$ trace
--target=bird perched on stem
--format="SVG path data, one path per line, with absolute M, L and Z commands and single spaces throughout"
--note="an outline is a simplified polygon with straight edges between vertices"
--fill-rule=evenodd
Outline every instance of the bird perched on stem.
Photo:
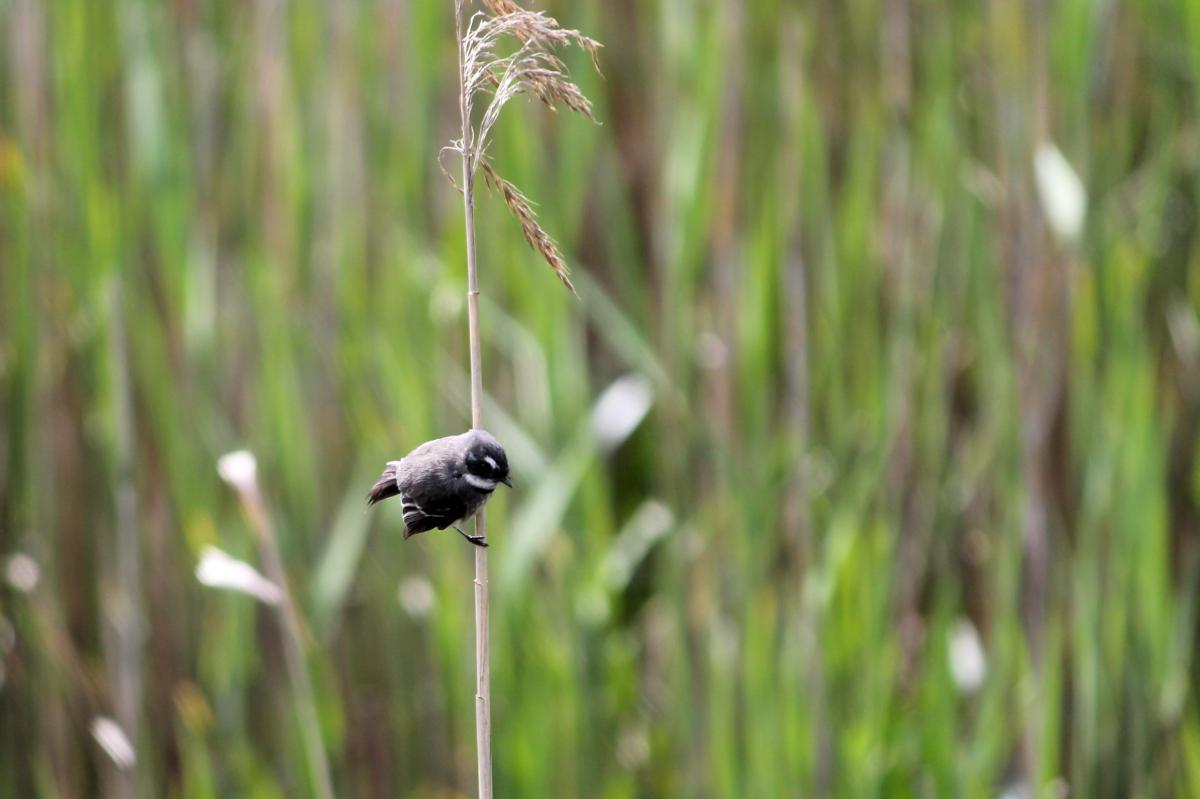
M 433 529 L 443 530 L 452 527 L 475 546 L 487 547 L 485 537 L 469 535 L 458 528 L 457 524 L 477 514 L 500 483 L 512 487 L 505 450 L 490 433 L 480 429 L 473 429 L 459 435 L 445 437 L 426 442 L 399 460 L 390 462 L 367 496 L 368 506 L 398 495 L 402 503 L 405 538 Z

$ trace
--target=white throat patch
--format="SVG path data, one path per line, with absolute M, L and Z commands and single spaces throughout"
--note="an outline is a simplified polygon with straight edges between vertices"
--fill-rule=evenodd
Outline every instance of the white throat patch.
M 497 481 L 493 479 L 485 478 L 467 472 L 464 476 L 467 483 L 476 488 L 482 491 L 493 491 L 497 486 Z

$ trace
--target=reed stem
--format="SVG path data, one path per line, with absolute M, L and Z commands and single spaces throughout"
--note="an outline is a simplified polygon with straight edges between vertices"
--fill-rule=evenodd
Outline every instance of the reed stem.
M 321 733 L 314 690 L 308 667 L 304 644 L 304 626 L 286 575 L 273 523 L 258 489 L 255 485 L 251 491 L 242 495 L 243 504 L 257 538 L 265 574 L 281 590 L 281 601 L 278 609 L 285 661 L 294 695 L 302 740 L 304 745 L 313 794 L 320 799 L 335 799 L 330 769 Z
M 468 287 L 467 291 L 471 388 L 471 415 L 473 428 L 482 428 L 482 373 L 478 302 L 479 293 L 474 218 L 474 156 L 465 73 L 465 45 L 462 13 L 464 0 L 455 0 L 455 22 L 459 56 L 462 176 Z M 476 727 L 478 794 L 481 799 L 492 799 L 492 789 L 488 575 L 487 548 L 475 547 L 475 577 L 474 581 L 476 652 Z M 481 509 L 475 518 L 475 535 L 486 536 L 485 514 Z

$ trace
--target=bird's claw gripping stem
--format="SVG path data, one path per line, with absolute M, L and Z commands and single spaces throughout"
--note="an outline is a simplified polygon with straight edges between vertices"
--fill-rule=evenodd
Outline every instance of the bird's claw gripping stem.
M 474 545 L 480 547 L 489 547 L 485 536 L 481 535 L 469 535 L 456 526 L 453 528 L 468 541 Z

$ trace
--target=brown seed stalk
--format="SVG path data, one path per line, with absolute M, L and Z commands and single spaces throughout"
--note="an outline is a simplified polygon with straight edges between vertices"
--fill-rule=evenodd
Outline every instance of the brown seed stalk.
M 460 46 L 464 125 L 463 136 L 448 148 L 462 154 L 472 177 L 482 165 L 487 185 L 499 194 L 521 225 L 526 241 L 546 260 L 562 283 L 575 293 L 565 261 L 557 244 L 539 224 L 531 201 L 517 188 L 498 174 L 486 156 L 493 129 L 505 104 L 517 95 L 530 94 L 553 111 L 561 105 L 596 122 L 591 102 L 569 78 L 565 64 L 555 51 L 574 44 L 587 51 L 597 69 L 599 43 L 575 30 L 561 28 L 556 20 L 544 13 L 525 10 L 511 0 L 482 0 L 488 11 L 473 14 L 461 39 Z M 509 55 L 500 55 L 498 50 L 505 39 L 515 40 L 518 46 Z M 477 96 L 486 98 L 488 104 L 475 122 L 474 105 Z
M 561 282 L 573 293 L 578 295 L 569 277 L 569 270 L 558 248 L 557 244 L 541 226 L 538 221 L 530 200 L 516 187 L 497 173 L 488 159 L 484 158 L 480 163 L 486 183 L 490 189 L 500 194 L 508 208 L 521 224 L 524 236 L 528 244 L 541 255 Z

